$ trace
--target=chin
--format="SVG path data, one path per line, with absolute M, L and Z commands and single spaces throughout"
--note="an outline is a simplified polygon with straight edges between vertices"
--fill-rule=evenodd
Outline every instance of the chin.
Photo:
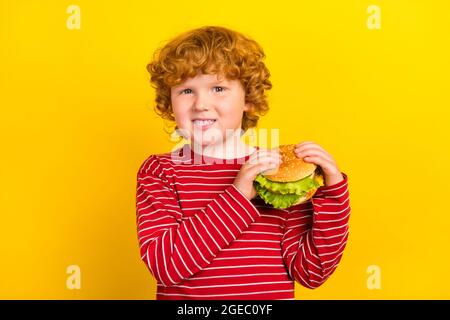
M 222 132 L 214 131 L 216 132 L 212 131 L 208 132 L 208 131 L 204 133 L 201 133 L 201 139 L 197 139 L 195 136 L 193 132 L 191 132 L 191 141 L 195 141 L 196 144 L 204 146 L 213 145 L 221 142 L 224 140 L 224 136 Z
M 194 139 L 195 144 L 197 145 L 201 145 L 202 147 L 206 147 L 216 145 L 218 141 L 212 140 L 207 139 L 200 141 Z

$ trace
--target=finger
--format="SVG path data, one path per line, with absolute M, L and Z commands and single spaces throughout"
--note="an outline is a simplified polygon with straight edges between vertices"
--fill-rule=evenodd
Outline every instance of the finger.
M 279 148 L 273 148 L 271 149 L 267 149 L 261 150 L 259 151 L 265 152 L 277 154 L 281 153 L 279 152 Z
M 248 162 L 252 164 L 256 164 L 261 159 L 267 158 L 267 157 L 275 159 L 281 160 L 281 156 L 278 152 L 272 151 L 261 151 L 256 154 L 249 157 Z
M 248 163 L 249 165 L 253 165 L 257 164 L 261 161 L 263 161 L 267 159 L 277 159 L 278 161 L 282 159 L 278 158 L 275 158 L 272 154 L 268 153 L 261 153 L 257 155 L 256 155 L 253 157 L 249 158 Z
M 253 179 L 254 180 L 258 174 L 260 174 L 264 172 L 272 171 L 273 169 L 273 173 L 277 173 L 275 172 L 277 171 L 279 166 L 275 163 L 271 162 L 266 162 L 268 163 L 261 163 L 250 168 L 249 174 L 250 174 Z
M 313 143 L 308 143 L 304 144 L 297 146 L 294 148 L 294 152 L 301 152 L 305 150 L 313 149 L 320 150 L 326 153 L 328 153 L 324 148 L 317 144 Z
M 275 164 L 278 165 L 282 162 L 280 159 L 272 157 L 266 156 L 268 157 L 264 157 L 257 160 L 256 159 L 254 163 L 249 163 L 248 165 L 248 169 L 253 169 L 251 168 L 257 167 L 263 165 Z
M 249 157 L 248 162 L 255 163 L 257 163 L 260 159 L 269 158 L 267 157 L 272 158 L 281 159 L 281 156 L 278 154 L 272 152 L 266 151 L 262 151 L 255 154 L 254 154 Z
M 319 156 L 309 156 L 302 159 L 306 162 L 311 163 L 317 164 L 316 165 L 321 167 L 325 174 L 327 174 L 335 172 L 338 170 L 335 165 L 327 160 Z
M 318 156 L 323 158 L 327 160 L 331 163 L 335 163 L 335 160 L 327 153 L 319 149 L 310 149 L 300 152 L 296 152 L 296 156 L 299 158 L 302 158 L 310 156 Z
M 303 141 L 303 142 L 296 144 L 295 147 L 298 147 L 303 145 L 312 144 L 318 144 L 313 141 Z
M 317 144 L 307 144 L 305 145 L 299 146 L 295 148 L 294 147 L 294 151 L 302 151 L 308 149 L 315 149 L 322 150 L 324 152 L 328 153 L 324 148 Z
M 270 166 L 272 167 L 265 168 L 260 171 L 259 174 L 272 175 L 277 174 L 277 173 L 279 169 L 279 167 L 277 166 Z
M 264 150 L 259 150 L 255 152 L 251 154 L 251 155 L 247 161 L 247 162 L 251 162 L 254 163 L 253 161 L 257 160 L 258 158 L 263 157 L 263 156 L 268 154 L 268 151 Z
M 278 151 L 266 150 L 259 150 L 251 154 L 251 158 L 253 155 L 253 157 L 257 157 L 258 155 L 273 154 L 279 154 L 279 152 Z
M 264 157 L 257 160 L 256 159 L 254 163 L 249 163 L 248 167 L 250 167 L 250 168 L 255 166 L 262 165 L 270 163 L 275 163 L 273 164 L 280 165 L 282 161 L 282 160 L 276 157 L 272 157 L 268 156 L 266 157 Z

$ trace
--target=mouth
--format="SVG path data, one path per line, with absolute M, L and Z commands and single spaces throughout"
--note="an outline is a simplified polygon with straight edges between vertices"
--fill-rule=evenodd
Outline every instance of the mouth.
M 209 128 L 214 125 L 214 123 L 218 120 L 216 119 L 195 119 L 192 121 L 193 123 L 194 128 L 199 128 L 197 129 L 205 130 Z

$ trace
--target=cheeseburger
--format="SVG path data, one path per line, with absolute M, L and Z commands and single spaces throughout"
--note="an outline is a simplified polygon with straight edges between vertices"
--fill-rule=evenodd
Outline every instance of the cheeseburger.
M 308 163 L 297 157 L 294 152 L 295 144 L 279 145 L 278 149 L 282 158 L 282 162 L 277 169 L 261 172 L 255 179 L 253 183 L 256 191 L 262 200 L 276 208 L 283 209 L 305 202 L 313 196 L 319 187 L 324 185 L 323 180 L 323 174 L 321 168 L 312 163 Z

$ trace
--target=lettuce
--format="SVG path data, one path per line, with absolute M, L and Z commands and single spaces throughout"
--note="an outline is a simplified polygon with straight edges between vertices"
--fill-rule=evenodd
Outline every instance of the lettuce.
M 274 208 L 283 209 L 290 207 L 310 190 L 319 188 L 322 184 L 315 179 L 311 178 L 312 175 L 306 177 L 300 180 L 291 182 L 275 182 L 268 179 L 261 175 L 259 175 L 255 178 L 254 187 L 258 194 L 265 203 L 271 204 Z
M 274 182 L 268 179 L 261 175 L 258 175 L 255 179 L 261 186 L 275 193 L 280 194 L 294 194 L 301 195 L 314 188 L 317 188 L 321 185 L 316 180 L 311 178 L 312 174 L 302 179 L 291 182 Z
M 284 209 L 289 207 L 299 200 L 301 196 L 296 194 L 277 194 L 270 191 L 264 188 L 259 184 L 255 182 L 254 185 L 256 190 L 258 194 L 264 202 L 271 205 L 275 208 L 280 209 Z

